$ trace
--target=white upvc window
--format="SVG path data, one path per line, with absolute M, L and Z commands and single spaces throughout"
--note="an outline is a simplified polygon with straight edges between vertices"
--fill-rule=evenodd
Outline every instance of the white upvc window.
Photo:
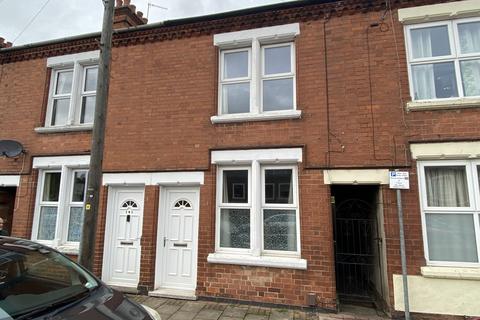
M 216 35 L 213 42 L 220 48 L 219 63 L 218 115 L 211 118 L 212 122 L 254 121 L 272 119 L 298 118 L 302 113 L 297 109 L 296 96 L 296 63 L 294 38 L 300 33 L 298 24 L 292 24 L 279 26 L 247 30 Z
M 411 96 L 413 101 L 435 101 L 480 98 L 480 18 L 469 18 L 437 22 L 409 25 L 405 27 L 408 63 L 409 67 L 409 79 Z
M 462 160 L 442 161 L 418 161 L 420 195 L 425 253 L 428 265 L 453 266 L 480 266 L 480 227 L 479 223 L 480 217 L 480 192 L 479 181 L 480 161 Z
M 254 160 L 249 166 L 219 166 L 217 173 L 217 201 L 216 252 L 248 255 L 253 257 L 270 256 L 300 258 L 300 239 L 298 193 L 298 180 L 297 165 L 264 165 Z
M 37 204 L 35 209 L 34 224 L 32 232 L 32 239 L 45 244 L 60 248 L 78 249 L 82 230 L 87 177 L 87 170 L 75 167 L 62 166 L 57 168 L 40 170 L 37 192 Z
M 47 62 L 47 66 L 52 69 L 51 82 L 45 122 L 45 127 L 47 128 L 92 127 L 96 96 L 96 89 L 98 74 L 98 51 L 56 57 L 49 58 Z

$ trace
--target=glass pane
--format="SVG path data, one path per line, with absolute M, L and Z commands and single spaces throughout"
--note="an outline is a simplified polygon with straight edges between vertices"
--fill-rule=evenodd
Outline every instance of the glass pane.
M 88 96 L 82 98 L 82 106 L 80 123 L 93 123 L 94 119 L 94 113 L 96 100 L 96 96 Z
M 84 91 L 96 91 L 97 82 L 98 76 L 98 68 L 87 68 L 86 71 L 85 78 Z
M 45 174 L 43 192 L 42 200 L 44 201 L 51 202 L 57 202 L 59 198 L 60 181 L 61 177 L 61 173 L 59 172 L 49 172 Z
M 264 249 L 267 250 L 296 251 L 297 249 L 296 215 L 296 210 L 264 210 L 264 219 L 263 223 L 264 233 Z
M 447 63 L 442 63 L 419 65 L 412 66 L 414 89 L 414 96 L 415 100 L 458 97 L 458 93 L 456 80 L 454 62 L 445 62 Z
M 286 73 L 290 73 L 292 68 L 291 67 L 291 45 L 269 48 L 265 48 L 265 75 L 273 74 Z
M 293 192 L 292 173 L 292 169 L 277 169 L 275 170 L 265 170 L 265 203 L 286 203 L 293 204 Z
M 227 171 L 223 171 L 223 203 L 248 203 L 248 170 L 229 170 Z
M 466 170 L 464 166 L 452 166 L 450 167 L 425 167 L 426 185 L 427 200 L 428 206 L 437 207 L 469 207 L 469 198 L 466 174 Z
M 263 111 L 289 110 L 293 108 L 293 78 L 287 78 L 289 79 L 267 80 L 263 80 Z
M 250 84 L 248 81 L 247 83 L 231 84 L 223 84 L 223 113 L 225 114 L 244 113 L 248 113 L 250 110 Z
M 75 172 L 73 180 L 72 202 L 84 202 L 85 187 L 87 171 L 79 171 Z
M 250 209 L 221 209 L 220 226 L 220 247 L 237 248 L 250 248 Z
M 413 58 L 423 58 L 443 56 L 447 56 L 451 54 L 448 31 L 448 27 L 446 26 L 442 26 L 423 28 L 413 29 L 411 30 L 412 48 L 412 52 Z
M 470 60 L 468 61 L 460 61 L 461 69 L 461 73 L 465 96 L 480 96 L 480 60 Z
M 465 54 L 470 53 L 476 53 L 480 52 L 480 22 L 472 22 L 468 23 L 463 23 L 458 25 L 459 38 L 461 53 Z
M 230 79 L 237 78 L 248 77 L 248 51 L 242 51 L 238 52 L 224 53 L 224 79 Z
M 73 72 L 74 71 L 62 71 L 64 72 L 59 72 L 57 75 L 57 81 L 55 94 L 67 94 L 71 93 L 72 86 Z
M 70 210 L 70 215 L 68 229 L 68 234 L 67 241 L 78 242 L 81 240 L 82 229 L 83 223 L 83 207 L 71 207 Z
M 64 125 L 67 123 L 69 110 L 70 103 L 70 99 L 68 98 L 66 99 L 55 99 L 53 104 L 51 125 Z
M 57 207 L 49 206 L 42 206 L 40 211 L 39 226 L 37 239 L 42 240 L 53 240 L 55 237 L 55 232 L 57 213 Z
M 477 247 L 475 238 L 474 223 L 473 215 L 465 214 L 426 214 L 426 220 L 429 256 L 430 260 L 439 261 L 478 262 L 477 251 Z

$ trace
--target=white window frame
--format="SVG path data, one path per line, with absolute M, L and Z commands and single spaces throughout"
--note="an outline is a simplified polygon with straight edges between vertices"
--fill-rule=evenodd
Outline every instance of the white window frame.
M 300 212 L 298 204 L 298 169 L 297 165 L 282 165 L 264 164 L 254 160 L 248 166 L 244 165 L 221 165 L 217 167 L 216 214 L 216 232 L 215 249 L 217 253 L 222 253 L 244 255 L 256 257 L 268 256 L 279 257 L 300 258 L 301 254 L 300 233 Z M 296 209 L 296 219 L 297 247 L 296 251 L 264 250 L 263 237 L 263 209 Z M 224 248 L 220 247 L 220 212 L 221 208 L 250 209 L 250 249 L 228 248 Z M 264 176 L 265 170 L 271 169 L 292 169 L 293 191 L 293 204 L 265 204 L 264 197 Z M 240 203 L 227 204 L 223 203 L 223 172 L 234 170 L 248 170 L 248 174 L 249 180 L 248 184 L 249 188 L 248 195 L 249 199 L 247 204 Z
M 290 165 L 288 166 L 266 165 L 261 167 L 261 208 L 260 212 L 262 229 L 261 227 L 261 250 L 264 255 L 279 256 L 287 256 L 300 257 L 300 220 L 299 215 L 298 192 L 298 167 Z M 264 209 L 274 209 L 295 210 L 296 220 L 296 242 L 297 246 L 295 251 L 268 250 L 264 249 Z M 280 204 L 266 203 L 265 194 L 265 170 L 281 170 L 283 169 L 292 170 L 292 189 L 293 193 L 292 198 L 292 204 Z
M 85 202 L 72 202 L 73 189 L 74 185 L 74 176 L 75 172 L 85 171 L 88 179 L 88 167 L 84 166 L 77 166 L 61 165 L 45 169 L 40 169 L 37 188 L 37 196 L 34 214 L 34 219 L 32 229 L 32 240 L 58 249 L 67 253 L 78 253 L 79 246 L 80 242 L 76 242 L 68 241 L 68 231 L 70 216 L 70 207 L 76 207 L 83 206 Z M 38 235 L 40 220 L 41 206 L 57 206 L 57 216 L 55 228 L 55 235 L 53 240 L 44 240 L 38 239 Z M 57 172 L 61 173 L 58 202 L 47 202 L 43 201 L 44 184 L 46 173 Z M 87 181 L 86 180 L 84 194 L 86 194 Z
M 293 85 L 293 109 L 287 109 L 290 110 L 297 110 L 296 95 L 296 73 L 295 42 L 283 42 L 285 43 L 280 43 L 264 45 L 261 46 L 261 69 L 260 90 L 260 98 L 259 96 L 260 104 L 260 112 L 262 113 L 283 112 L 287 110 L 269 111 L 264 111 L 264 98 L 263 94 L 264 88 L 264 82 L 269 80 L 273 80 L 292 79 Z M 284 47 L 289 45 L 290 49 L 290 58 L 291 68 L 290 72 L 284 73 L 273 74 L 267 75 L 265 72 L 266 61 L 265 54 L 265 49 L 279 47 Z
M 466 99 L 469 100 L 478 100 L 480 96 L 465 96 L 461 74 L 460 61 L 471 60 L 480 60 L 480 53 L 474 54 L 461 54 L 460 46 L 459 42 L 458 25 L 463 23 L 474 22 L 480 22 L 480 18 L 466 18 L 462 19 L 449 20 L 408 25 L 405 26 L 405 40 L 407 51 L 407 57 L 409 84 L 410 94 L 412 102 L 424 103 L 433 102 L 449 102 Z M 458 97 L 429 99 L 419 100 L 415 99 L 415 91 L 414 87 L 412 67 L 416 65 L 422 65 L 443 62 L 454 62 L 455 76 L 457 84 Z M 437 26 L 447 26 L 449 37 L 451 55 L 447 56 L 414 59 L 413 56 L 412 47 L 411 30 L 432 27 L 436 27 Z
M 296 67 L 295 46 L 295 37 L 300 34 L 300 28 L 298 23 L 283 25 L 218 34 L 214 35 L 214 43 L 220 50 L 219 58 L 218 79 L 218 102 L 217 115 L 211 117 L 212 123 L 221 123 L 251 121 L 257 121 L 301 118 L 301 111 L 297 109 Z M 264 74 L 264 47 L 284 46 L 291 45 L 291 72 L 287 74 L 283 74 L 268 76 L 269 79 L 282 78 L 293 78 L 293 104 L 292 109 L 283 110 L 263 111 L 263 81 L 267 79 Z M 223 113 L 223 84 L 224 54 L 235 51 L 250 50 L 249 59 L 250 97 L 250 111 L 247 113 L 235 113 L 233 114 Z
M 421 216 L 425 258 L 428 266 L 480 267 L 480 189 L 478 178 L 478 173 L 477 166 L 480 166 L 480 160 L 433 160 L 429 161 L 418 161 L 417 166 L 419 186 Z M 473 215 L 475 233 L 477 248 L 477 255 L 479 262 L 475 263 L 467 262 L 437 261 L 430 260 L 428 244 L 426 218 L 426 214 L 462 214 Z M 449 166 L 465 166 L 466 173 L 470 207 L 430 207 L 427 202 L 426 185 L 426 180 L 425 167 L 447 167 Z
M 220 54 L 219 83 L 218 108 L 219 114 L 223 114 L 223 99 L 224 97 L 223 92 L 223 88 L 225 85 L 238 84 L 249 83 L 250 89 L 249 109 L 250 111 L 246 114 L 251 113 L 254 101 L 252 101 L 252 91 L 254 87 L 252 79 L 252 50 L 250 46 L 246 48 L 239 48 L 235 49 L 221 50 Z M 225 79 L 224 75 L 225 67 L 225 54 L 239 52 L 243 52 L 247 50 L 248 58 L 248 73 L 247 77 Z
M 84 87 L 87 69 L 98 67 L 99 51 L 86 52 L 56 57 L 52 57 L 47 60 L 47 67 L 52 69 L 52 74 L 49 87 L 49 93 L 44 128 L 36 128 L 37 132 L 49 131 L 48 129 L 58 130 L 67 129 L 91 129 L 94 123 L 80 123 L 81 119 L 82 100 L 84 96 L 92 96 L 97 94 L 93 91 L 85 92 Z M 58 74 L 68 70 L 73 71 L 72 82 L 72 86 L 70 94 L 64 94 L 60 97 L 70 97 L 70 102 L 68 115 L 66 124 L 56 125 L 52 125 L 53 107 L 54 99 L 58 97 L 55 94 Z
M 225 248 L 220 246 L 220 225 L 221 209 L 250 209 L 250 224 L 252 223 L 252 216 L 253 218 L 252 209 L 252 174 L 250 166 L 226 166 L 224 167 L 219 167 L 217 171 L 217 190 L 216 195 L 217 199 L 216 212 L 216 240 L 215 242 L 216 252 L 227 252 L 232 253 L 247 254 L 251 252 L 252 248 L 252 226 L 250 225 L 250 244 L 250 248 Z M 223 203 L 223 175 L 225 171 L 236 171 L 238 170 L 244 170 L 248 171 L 248 193 L 247 195 L 248 199 L 247 203 Z

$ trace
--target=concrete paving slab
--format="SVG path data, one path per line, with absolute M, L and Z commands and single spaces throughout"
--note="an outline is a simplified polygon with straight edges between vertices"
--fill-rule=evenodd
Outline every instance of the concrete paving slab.
M 171 320 L 193 320 L 197 313 L 184 311 L 179 311 L 175 313 L 168 319 Z
M 223 311 L 219 310 L 207 309 L 204 308 L 196 315 L 194 319 L 197 320 L 218 320 L 221 315 Z
M 239 318 L 243 319 L 247 313 L 248 309 L 249 309 L 248 306 L 243 306 L 229 305 L 224 311 L 222 315 L 223 316 L 235 318 Z

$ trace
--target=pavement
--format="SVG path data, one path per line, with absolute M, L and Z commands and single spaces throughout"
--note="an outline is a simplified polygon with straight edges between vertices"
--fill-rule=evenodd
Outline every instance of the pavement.
M 251 305 L 205 301 L 192 301 L 171 299 L 145 296 L 139 295 L 129 295 L 130 298 L 140 303 L 148 306 L 158 311 L 163 320 L 332 320 L 347 320 L 386 319 L 375 314 L 359 314 L 351 310 L 341 313 L 333 314 L 310 312 L 285 308 L 280 308 L 262 307 Z

